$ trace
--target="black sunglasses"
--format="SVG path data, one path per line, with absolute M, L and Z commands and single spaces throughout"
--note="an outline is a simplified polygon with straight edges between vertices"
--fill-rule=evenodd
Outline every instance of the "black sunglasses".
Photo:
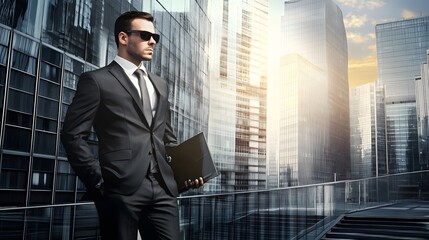
M 151 37 L 153 38 L 156 43 L 158 43 L 160 39 L 160 35 L 158 34 L 152 33 L 147 31 L 135 30 L 129 30 L 125 33 L 139 33 L 142 40 L 147 41 L 149 41 Z

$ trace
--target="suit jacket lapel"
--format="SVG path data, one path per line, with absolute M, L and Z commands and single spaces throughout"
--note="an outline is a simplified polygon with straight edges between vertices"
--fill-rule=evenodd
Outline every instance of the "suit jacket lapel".
M 139 94 L 137 90 L 131 81 L 120 66 L 119 65 L 119 64 L 114 61 L 112 61 L 112 62 L 109 66 L 109 71 L 120 83 L 125 89 L 132 97 L 135 103 L 137 104 L 140 117 L 142 118 L 145 124 L 145 125 L 149 127 L 147 122 L 143 114 L 143 104 Z

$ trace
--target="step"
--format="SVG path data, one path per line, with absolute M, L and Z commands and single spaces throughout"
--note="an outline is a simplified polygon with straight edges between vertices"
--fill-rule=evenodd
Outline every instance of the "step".
M 404 240 L 404 237 L 399 236 L 381 235 L 367 234 L 361 233 L 357 234 L 351 233 L 342 233 L 328 232 L 325 239 L 344 239 L 365 240 L 384 240 L 389 239 L 396 240 Z M 419 237 L 412 237 L 410 236 L 405 239 L 410 240 L 425 240 L 429 239 L 427 237 L 423 238 Z

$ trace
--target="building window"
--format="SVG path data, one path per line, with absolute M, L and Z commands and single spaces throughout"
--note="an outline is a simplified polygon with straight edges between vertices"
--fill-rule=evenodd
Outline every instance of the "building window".
M 6 126 L 5 130 L 4 143 L 4 149 L 14 150 L 18 151 L 29 152 L 30 148 L 31 138 L 31 130 L 29 129 L 17 128 L 19 127 Z
M 36 131 L 34 147 L 34 152 L 37 153 L 51 155 L 55 155 L 56 134 L 47 133 L 47 132 Z
M 31 185 L 31 189 L 41 189 L 50 190 L 52 189 L 53 181 L 53 171 L 55 159 L 48 159 L 44 158 L 34 157 L 33 159 L 32 170 Z
M 31 75 L 26 74 L 22 72 L 14 70 L 11 71 L 10 83 L 10 87 L 15 89 L 24 91 L 28 93 L 34 93 L 35 87 L 35 77 Z
M 0 179 L 0 188 L 5 189 L 19 189 L 23 190 L 26 189 L 27 183 L 27 177 L 29 158 L 28 156 L 20 156 L 14 155 L 4 154 L 2 160 Z

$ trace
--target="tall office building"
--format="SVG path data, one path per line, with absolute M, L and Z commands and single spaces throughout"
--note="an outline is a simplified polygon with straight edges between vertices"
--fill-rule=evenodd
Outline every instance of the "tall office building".
M 212 32 L 210 57 L 210 101 L 209 142 L 210 150 L 219 167 L 221 174 L 213 183 L 220 187 L 215 191 L 227 191 L 260 189 L 266 187 L 266 93 L 267 72 L 266 39 L 267 34 L 268 0 L 244 0 L 242 1 L 211 1 L 210 13 L 212 26 Z
M 418 135 L 419 157 L 419 165 L 421 170 L 425 169 L 429 169 L 429 70 L 428 66 L 429 60 L 429 48 L 426 52 L 427 59 L 426 63 L 421 63 L 421 71 L 420 75 L 415 77 L 416 102 L 417 124 Z
M 386 174 L 386 166 L 385 149 L 383 139 L 384 132 L 381 132 L 381 137 L 376 129 L 384 129 L 382 124 L 384 123 L 383 104 L 380 104 L 385 90 L 381 87 L 377 87 L 376 83 L 369 83 L 367 84 L 350 89 L 350 115 L 351 143 L 351 176 L 353 179 L 357 179 L 380 176 Z
M 429 47 L 429 16 L 384 23 L 376 25 L 377 60 L 378 64 L 378 80 L 380 84 L 385 86 L 386 137 L 387 150 L 388 174 L 411 171 L 420 169 L 419 160 L 416 105 L 415 76 L 420 75 L 420 64 L 426 61 L 426 51 Z
M 350 163 L 349 106 L 349 94 L 347 70 L 348 57 L 346 36 L 342 13 L 338 6 L 331 0 L 296 0 L 284 2 L 284 15 L 281 20 L 282 28 L 282 33 L 283 58 L 280 64 L 280 73 L 274 91 L 279 91 L 276 108 L 279 114 L 276 128 L 278 144 L 273 146 L 278 153 L 277 170 L 272 176 L 278 175 L 278 187 L 324 182 L 349 178 Z
M 128 10 L 142 10 L 152 13 L 155 17 L 155 28 L 161 35 L 161 41 L 157 44 L 154 58 L 147 66 L 149 70 L 159 75 L 168 81 L 170 92 L 169 98 L 173 112 L 172 121 L 174 129 L 181 141 L 201 131 L 208 132 L 208 48 L 210 32 L 210 22 L 207 15 L 207 1 L 189 1 L 177 2 L 148 0 L 142 1 L 126 1 L 106 0 L 102 1 L 80 0 L 36 1 L 13 1 L 2 1 L 0 8 L 0 137 L 1 154 L 0 165 L 0 205 L 27 206 L 32 205 L 66 203 L 78 201 L 84 189 L 75 176 L 67 160 L 59 139 L 59 134 L 66 110 L 73 98 L 79 75 L 85 71 L 98 68 L 111 62 L 116 54 L 116 46 L 113 33 L 114 21 L 119 14 Z M 97 157 L 97 139 L 94 133 L 89 138 L 94 152 Z

